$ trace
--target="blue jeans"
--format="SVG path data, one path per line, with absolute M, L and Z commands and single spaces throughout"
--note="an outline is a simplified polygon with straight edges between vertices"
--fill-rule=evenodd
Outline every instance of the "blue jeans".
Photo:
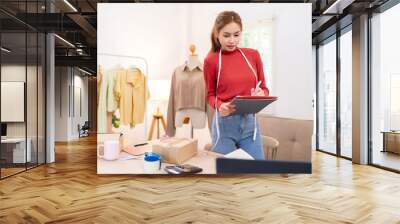
M 243 149 L 255 159 L 260 160 L 265 160 L 264 151 L 262 146 L 262 142 L 260 134 L 258 121 L 256 124 L 257 128 L 256 138 L 253 142 L 254 126 L 254 120 L 255 118 L 253 114 L 241 115 L 234 115 L 223 117 L 220 116 L 219 113 L 215 113 L 215 116 L 218 116 L 218 123 L 219 127 L 220 135 L 218 142 L 216 142 L 217 138 L 216 121 L 214 117 L 213 122 L 212 129 L 212 141 L 214 148 L 214 152 L 223 154 L 227 154 L 239 148 Z

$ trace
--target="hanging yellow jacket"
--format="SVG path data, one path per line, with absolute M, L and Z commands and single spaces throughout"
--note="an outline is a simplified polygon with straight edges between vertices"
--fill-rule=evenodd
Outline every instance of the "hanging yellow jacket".
M 121 69 L 117 71 L 117 80 L 114 89 L 115 95 L 117 99 L 119 107 L 120 113 L 120 120 L 123 125 L 129 125 L 133 126 L 137 124 L 143 123 L 145 114 L 146 102 L 149 97 L 149 93 L 148 89 L 146 94 L 147 77 L 137 68 L 131 68 L 129 69 Z

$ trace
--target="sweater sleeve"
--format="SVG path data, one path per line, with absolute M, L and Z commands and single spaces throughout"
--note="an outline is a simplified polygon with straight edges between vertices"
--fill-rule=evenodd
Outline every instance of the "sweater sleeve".
M 261 81 L 261 85 L 260 86 L 263 91 L 264 91 L 266 97 L 267 96 L 269 95 L 269 90 L 266 85 L 265 75 L 264 74 L 263 63 L 261 59 L 261 57 L 258 51 L 256 51 L 256 66 L 258 78 L 259 81 Z
M 166 134 L 170 137 L 176 136 L 175 135 L 176 131 L 175 124 L 175 101 L 174 97 L 175 83 L 175 70 L 172 76 L 169 100 L 168 104 L 167 117 L 167 127 Z
M 207 94 L 207 100 L 209 105 L 214 108 L 216 107 L 219 108 L 222 103 L 218 98 L 215 106 L 216 93 L 217 73 L 217 69 L 218 69 L 216 65 L 210 61 L 210 58 L 206 58 L 204 62 L 204 77 L 206 86 Z

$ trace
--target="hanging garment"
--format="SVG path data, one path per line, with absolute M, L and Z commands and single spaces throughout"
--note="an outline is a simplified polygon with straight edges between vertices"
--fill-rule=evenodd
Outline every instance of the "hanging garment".
M 98 128 L 97 133 L 105 133 L 109 131 L 107 127 L 112 125 L 107 123 L 107 112 L 114 112 L 117 108 L 117 104 L 113 89 L 114 89 L 114 85 L 116 80 L 116 70 L 109 70 L 105 72 L 100 66 L 97 74 L 101 78 L 99 86 L 98 94 Z
M 185 64 L 176 68 L 172 76 L 170 93 L 167 116 L 167 127 L 166 134 L 169 136 L 175 136 L 176 128 L 176 124 L 181 124 L 185 114 L 194 113 L 192 112 L 184 111 L 190 109 L 191 111 L 196 110 L 203 114 L 203 116 L 199 116 L 192 125 L 199 125 L 199 128 L 205 127 L 200 125 L 200 124 L 205 123 L 205 113 L 207 113 L 209 127 L 211 127 L 213 110 L 207 105 L 204 79 L 203 68 L 201 64 L 196 65 L 190 69 L 185 62 Z M 180 119 L 180 122 L 175 120 Z M 178 111 L 181 111 L 178 115 Z M 192 117 L 190 121 L 193 121 Z
M 114 91 L 118 102 L 120 114 L 120 120 L 123 125 L 131 125 L 131 127 L 143 123 L 144 119 L 146 104 L 149 97 L 149 92 L 147 89 L 147 95 L 146 92 L 147 79 L 145 76 L 138 68 L 131 68 L 127 69 L 121 69 L 117 71 L 117 79 Z

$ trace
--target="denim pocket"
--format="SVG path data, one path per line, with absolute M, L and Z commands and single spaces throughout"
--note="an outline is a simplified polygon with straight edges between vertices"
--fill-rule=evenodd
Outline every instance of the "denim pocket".
M 230 120 L 234 119 L 234 115 L 228 115 L 230 116 L 225 116 L 221 117 L 223 116 L 219 116 L 219 119 L 224 120 Z

